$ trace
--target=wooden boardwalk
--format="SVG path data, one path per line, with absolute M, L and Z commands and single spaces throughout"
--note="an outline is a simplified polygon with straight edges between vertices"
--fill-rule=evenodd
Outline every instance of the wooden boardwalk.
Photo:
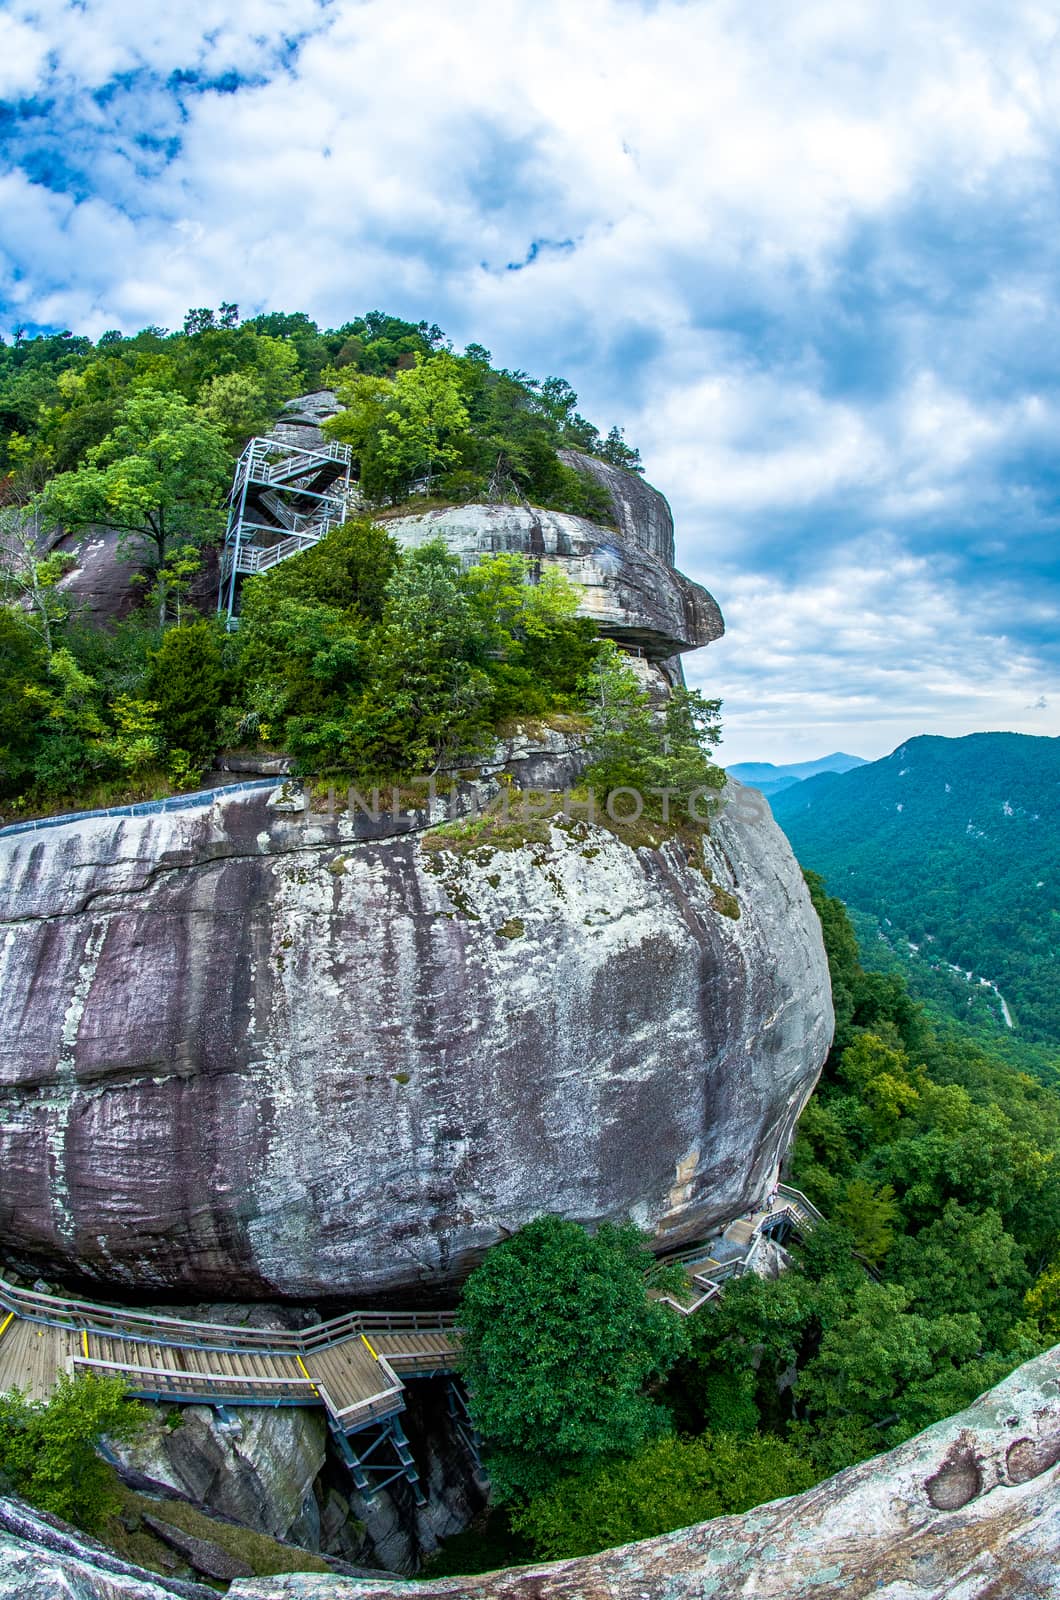
M 648 1288 L 651 1296 L 668 1304 L 683 1315 L 690 1315 L 722 1294 L 725 1283 L 749 1270 L 763 1239 L 790 1233 L 808 1233 L 825 1218 L 802 1192 L 785 1185 L 778 1185 L 773 1204 L 732 1221 L 719 1235 L 703 1244 L 667 1257 L 658 1264 L 662 1267 L 677 1265 L 683 1267 L 688 1287 L 683 1293 Z
M 403 1377 L 454 1372 L 459 1344 L 451 1313 L 353 1313 L 302 1330 L 250 1328 L 194 1321 L 37 1293 L 0 1280 L 0 1393 L 16 1387 L 34 1399 L 47 1399 L 61 1373 L 91 1372 L 124 1377 L 132 1394 L 142 1398 L 183 1403 L 323 1406 L 334 1429 L 352 1433 L 404 1410 Z
M 0 1279 L 0 1394 L 15 1387 L 34 1399 L 47 1399 L 62 1373 L 92 1372 L 122 1376 L 135 1397 L 186 1404 L 323 1406 L 333 1429 L 345 1436 L 394 1418 L 404 1409 L 404 1379 L 456 1372 L 460 1340 L 453 1313 L 354 1312 L 301 1330 L 244 1327 L 190 1320 L 38 1293 Z M 687 1316 L 721 1294 L 725 1281 L 748 1270 L 762 1239 L 786 1231 L 809 1231 L 821 1216 L 800 1192 L 780 1186 L 773 1206 L 732 1222 L 718 1237 L 658 1264 L 683 1266 L 688 1285 L 684 1295 L 649 1287 L 649 1293 Z

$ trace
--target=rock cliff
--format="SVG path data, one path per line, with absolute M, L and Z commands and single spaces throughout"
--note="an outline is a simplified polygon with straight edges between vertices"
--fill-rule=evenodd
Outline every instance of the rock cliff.
M 430 816 L 309 818 L 272 807 L 260 790 L 161 815 L 92 819 L 0 840 L 0 1230 L 9 1254 L 35 1268 L 112 1284 L 221 1296 L 357 1297 L 457 1280 L 491 1244 L 543 1210 L 590 1222 L 627 1215 L 674 1244 L 745 1208 L 769 1183 L 828 1047 L 833 1018 L 820 931 L 790 849 L 769 817 L 732 805 L 716 822 L 699 861 L 676 838 L 636 849 L 603 827 L 538 820 L 493 842 L 425 830 Z
M 674 524 L 666 498 L 638 475 L 577 451 L 560 451 L 563 461 L 604 490 L 610 502 L 614 528 L 605 527 L 581 517 L 527 506 L 474 503 L 387 519 L 387 527 L 402 545 L 414 546 L 439 537 L 466 563 L 500 551 L 518 553 L 560 568 L 584 591 L 582 610 L 607 635 L 638 649 L 673 681 L 681 670 L 670 658 L 714 641 L 725 631 L 721 613 L 713 597 L 674 568 Z M 312 448 L 324 442 L 321 423 L 341 409 L 334 391 L 325 390 L 290 401 L 269 435 L 282 444 Z
M 513 552 L 539 559 L 564 571 L 582 590 L 581 614 L 591 617 L 603 634 L 642 650 L 649 660 L 658 661 L 711 642 L 723 633 L 721 614 L 711 595 L 643 548 L 608 529 L 578 516 L 510 505 L 473 504 L 390 519 L 385 525 L 401 544 L 413 546 L 439 537 L 466 562 L 499 552 Z M 636 480 L 638 488 L 650 495 L 656 493 Z
M 414 1583 L 304 1575 L 235 1581 L 230 1600 L 509 1600 L 791 1600 L 1056 1600 L 1060 1586 L 1060 1349 L 1026 1364 L 967 1409 L 883 1456 L 846 1470 L 799 1496 L 588 1558 L 476 1576 Z M 163 1600 L 172 1594 L 204 1599 L 211 1591 L 124 1568 L 99 1548 L 14 1503 L 0 1500 L 0 1600 Z

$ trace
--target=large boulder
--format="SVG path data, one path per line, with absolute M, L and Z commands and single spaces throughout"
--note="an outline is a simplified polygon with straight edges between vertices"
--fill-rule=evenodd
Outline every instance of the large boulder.
M 515 505 L 474 503 L 388 519 L 385 526 L 403 546 L 414 546 L 439 538 L 467 564 L 496 553 L 514 552 L 562 569 L 582 591 L 581 614 L 592 618 L 602 633 L 660 663 L 676 654 L 708 644 L 722 635 L 725 627 L 717 604 L 710 594 L 654 554 L 644 541 L 577 516 Z
M 412 1600 L 575 1600 L 575 1596 L 628 1600 L 850 1600 L 1056 1600 L 1060 1590 L 1060 1355 L 1056 1350 L 1027 1364 L 969 1408 L 888 1453 L 839 1474 L 801 1495 L 588 1558 L 477 1576 L 415 1584 L 302 1576 L 237 1581 L 229 1592 L 233 1600 Z
M 589 1222 L 628 1216 L 673 1245 L 748 1207 L 768 1186 L 827 1051 L 833 1021 L 820 928 L 788 845 L 766 811 L 732 806 L 714 823 L 701 858 L 676 837 L 635 848 L 604 827 L 553 820 L 508 826 L 498 843 L 424 830 L 428 816 L 311 818 L 272 807 L 260 789 L 162 815 L 93 818 L 0 839 L 0 1232 L 9 1255 L 33 1268 L 108 1283 L 220 1296 L 358 1297 L 456 1282 L 495 1241 L 544 1210 Z

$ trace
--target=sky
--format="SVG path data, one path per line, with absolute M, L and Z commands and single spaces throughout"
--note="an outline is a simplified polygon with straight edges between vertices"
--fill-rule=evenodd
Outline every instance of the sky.
M 1057 436 L 1060 419 L 1060 14 L 1054 4 L 933 0 L 464 0 L 197 0 L 193 8 L 142 0 L 0 0 L 0 330 L 180 328 L 186 308 L 237 301 L 243 313 L 303 310 L 332 327 L 372 308 L 441 324 L 456 345 L 486 344 L 498 365 L 567 377 L 602 430 L 617 421 L 675 510 L 679 565 L 716 595 L 727 620 L 726 638 L 686 660 L 689 682 L 725 700 L 723 760 L 801 760 L 839 749 L 875 759 L 916 733 L 1060 732 Z

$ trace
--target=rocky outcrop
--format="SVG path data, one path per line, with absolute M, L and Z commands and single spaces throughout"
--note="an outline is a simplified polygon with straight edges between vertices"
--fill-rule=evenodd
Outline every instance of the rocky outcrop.
M 409 1387 L 403 1424 L 420 1471 L 424 1503 L 418 1506 L 402 1482 L 367 1499 L 355 1488 L 348 1469 L 330 1446 L 321 1412 L 303 1408 L 230 1407 L 226 1423 L 210 1407 L 144 1407 L 145 1425 L 134 1442 L 114 1445 L 109 1451 L 125 1484 L 139 1493 L 185 1500 L 210 1515 L 353 1567 L 412 1573 L 439 1548 L 439 1541 L 463 1530 L 485 1504 L 489 1486 L 452 1427 L 445 1383 L 427 1379 Z
M 591 1222 L 630 1214 L 667 1243 L 678 1243 L 749 1206 L 770 1181 L 828 1047 L 832 1017 L 820 931 L 790 849 L 767 814 L 732 807 L 716 822 L 701 862 L 675 838 L 635 850 L 604 828 L 538 821 L 499 840 L 422 833 L 427 815 L 310 819 L 270 807 L 266 789 L 163 815 L 87 820 L 0 841 L 0 1235 L 16 1262 L 101 1282 L 228 1296 L 352 1297 L 453 1283 L 497 1240 L 543 1210 Z
M 403 546 L 414 546 L 439 538 L 466 563 L 500 552 L 519 553 L 561 569 L 582 591 L 581 613 L 591 618 L 603 633 L 657 661 L 712 642 L 723 634 L 722 614 L 712 596 L 651 553 L 644 543 L 574 515 L 505 504 L 472 504 L 387 519 L 386 527 Z M 638 488 L 655 494 L 637 480 Z
M 625 542 L 642 548 L 661 565 L 672 567 L 675 559 L 673 517 L 666 498 L 639 474 L 612 465 L 596 457 L 572 450 L 561 450 L 559 454 L 562 461 L 604 489 L 610 501 L 615 523 Z
M 572 1600 L 576 1596 L 607 1596 L 611 1600 L 702 1600 L 810 1600 L 1045 1600 L 1060 1593 L 1060 1355 L 1055 1351 L 1025 1366 L 963 1413 L 944 1421 L 888 1454 L 840 1473 L 805 1494 L 590 1558 L 470 1578 L 409 1585 L 301 1577 L 236 1582 L 232 1600 L 325 1600 L 394 1600 L 413 1593 L 435 1600 Z
M 882 1456 L 840 1473 L 799 1496 L 583 1559 L 429 1583 L 307 1575 L 235 1580 L 230 1600 L 529 1600 L 703 1600 L 976 1600 L 1056 1600 L 1060 1585 L 1060 1349 L 1029 1362 L 967 1409 Z M 5 1600 L 161 1600 L 165 1596 L 209 1593 L 125 1568 L 67 1529 L 63 1547 L 53 1526 L 16 1505 L 0 1500 L 0 1596 Z
M 670 658 L 718 639 L 725 629 L 720 611 L 711 594 L 674 569 L 674 523 L 666 498 L 639 475 L 576 451 L 562 450 L 560 459 L 603 489 L 610 500 L 614 529 L 568 514 L 508 504 L 470 504 L 388 519 L 387 527 L 402 545 L 413 546 L 439 537 L 466 563 L 497 552 L 514 552 L 562 569 L 583 591 L 582 611 L 605 633 L 666 667 L 669 680 L 677 681 L 681 670 Z M 284 445 L 314 449 L 326 441 L 320 424 L 342 409 L 334 391 L 323 390 L 289 401 L 268 435 Z
M 20 1502 L 0 1497 L 0 1600 L 215 1600 L 217 1590 L 196 1582 L 160 1576 L 123 1561 L 97 1541 L 63 1523 Z
M 136 1489 L 172 1491 L 211 1512 L 225 1516 L 263 1534 L 319 1549 L 319 1515 L 314 1496 L 315 1482 L 325 1467 L 327 1430 L 322 1413 L 304 1408 L 233 1408 L 234 1427 L 222 1426 L 210 1407 L 183 1407 L 176 1417 L 158 1407 L 145 1408 L 145 1425 L 135 1441 L 114 1447 L 123 1478 Z

